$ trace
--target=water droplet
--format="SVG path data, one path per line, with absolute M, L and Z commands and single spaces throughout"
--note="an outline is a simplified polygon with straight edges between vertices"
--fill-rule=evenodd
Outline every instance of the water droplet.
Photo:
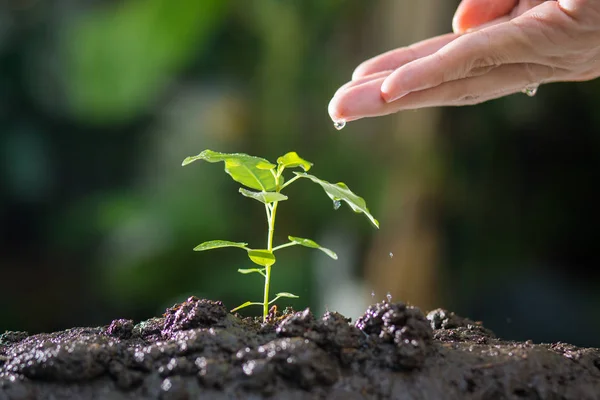
M 336 130 L 340 130 L 344 128 L 346 124 L 346 121 L 344 120 L 337 120 L 339 121 L 334 121 L 334 127 Z
M 334 210 L 338 210 L 341 206 L 341 201 L 339 200 L 335 200 L 333 203 Z
M 371 297 L 374 298 L 375 296 L 375 292 L 373 289 L 371 292 Z
M 522 93 L 526 94 L 527 96 L 532 97 L 536 95 L 539 85 L 533 84 L 534 85 L 529 85 L 525 87 L 522 91 Z
M 388 303 L 391 303 L 392 299 L 392 296 L 390 292 L 387 292 L 386 296 Z
M 391 252 L 389 252 L 389 257 L 392 258 L 393 258 L 394 254 Z
M 168 392 L 172 387 L 171 379 L 167 378 L 162 382 L 161 387 L 161 389 L 166 392 Z

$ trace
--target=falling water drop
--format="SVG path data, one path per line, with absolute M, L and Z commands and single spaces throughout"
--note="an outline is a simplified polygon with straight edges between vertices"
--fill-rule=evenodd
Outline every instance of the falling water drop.
M 339 121 L 334 121 L 334 127 L 336 130 L 340 130 L 344 128 L 346 124 L 346 121 L 344 120 L 337 120 Z
M 375 292 L 373 289 L 371 292 L 371 297 L 374 298 L 375 296 Z
M 387 292 L 386 296 L 388 303 L 391 303 L 392 299 L 392 296 L 390 292 Z
M 527 96 L 532 97 L 536 95 L 539 85 L 527 85 L 522 91 L 522 93 L 526 94 Z
M 334 200 L 333 205 L 334 210 L 338 210 L 341 206 L 341 201 L 339 200 Z
M 392 258 L 393 258 L 394 254 L 391 252 L 389 252 L 389 257 Z

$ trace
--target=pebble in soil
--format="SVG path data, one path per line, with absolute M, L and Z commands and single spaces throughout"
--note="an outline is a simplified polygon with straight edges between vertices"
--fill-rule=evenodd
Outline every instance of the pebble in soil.
M 317 318 L 308 309 L 297 313 L 289 310 L 271 316 L 269 323 L 230 314 L 222 303 L 192 297 L 168 309 L 164 315 L 135 324 L 132 320 L 117 319 L 105 327 L 72 329 L 48 334 L 29 335 L 22 332 L 8 332 L 0 335 L 0 400 L 11 399 L 97 398 L 182 399 L 203 397 L 212 399 L 247 398 L 259 399 L 271 397 L 297 399 L 331 398 L 356 399 L 419 398 L 540 398 L 591 399 L 600 392 L 600 350 L 585 349 L 565 344 L 541 345 L 500 341 L 479 323 L 458 316 L 445 310 L 434 310 L 425 317 L 418 309 L 399 302 L 386 301 L 372 305 L 355 323 L 334 311 Z

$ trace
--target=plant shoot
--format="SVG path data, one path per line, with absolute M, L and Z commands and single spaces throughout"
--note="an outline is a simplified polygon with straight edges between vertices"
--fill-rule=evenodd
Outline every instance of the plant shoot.
M 284 189 L 301 178 L 307 179 L 321 186 L 327 195 L 333 201 L 335 210 L 344 202 L 355 212 L 364 214 L 372 223 L 375 227 L 379 228 L 379 223 L 370 213 L 363 198 L 359 197 L 349 189 L 347 185 L 341 182 L 333 184 L 308 173 L 313 164 L 303 159 L 295 152 L 290 152 L 278 158 L 276 165 L 265 159 L 240 153 L 227 154 L 206 150 L 195 156 L 187 157 L 182 164 L 184 166 L 198 160 L 202 160 L 212 163 L 225 162 L 225 172 L 229 174 L 232 179 L 245 186 L 239 189 L 239 193 L 246 197 L 256 200 L 264 205 L 268 229 L 265 247 L 256 249 L 248 247 L 248 243 L 219 240 L 207 241 L 195 247 L 195 252 L 227 247 L 235 247 L 245 250 L 249 258 L 258 267 L 238 270 L 242 274 L 258 273 L 264 277 L 263 302 L 254 302 L 248 301 L 230 311 L 234 312 L 251 305 L 261 305 L 263 312 L 263 321 L 267 319 L 269 306 L 281 298 L 299 298 L 295 295 L 287 292 L 277 293 L 274 298 L 270 298 L 270 284 L 272 268 L 276 261 L 275 252 L 284 248 L 298 245 L 319 250 L 334 259 L 338 259 L 336 253 L 331 250 L 321 246 L 313 240 L 288 235 L 289 242 L 281 244 L 275 246 L 273 242 L 277 210 L 280 202 L 287 200 L 287 196 L 281 193 Z M 283 173 L 287 169 L 301 169 L 301 171 L 293 171 L 294 176 L 286 182 Z

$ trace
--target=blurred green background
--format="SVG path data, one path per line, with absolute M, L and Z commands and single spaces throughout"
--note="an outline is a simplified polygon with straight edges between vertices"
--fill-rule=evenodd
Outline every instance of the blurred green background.
M 343 181 L 365 199 L 382 226 L 379 231 L 344 206 L 336 212 L 320 187 L 301 181 L 291 187 L 278 215 L 278 243 L 289 234 L 313 238 L 341 255 L 336 263 L 309 249 L 294 248 L 281 252 L 274 270 L 274 291 L 291 291 L 302 298 L 281 301 L 279 306 L 310 307 L 318 314 L 329 308 L 356 318 L 369 303 L 390 296 L 427 309 L 443 307 L 480 320 L 502 337 L 600 346 L 600 249 L 597 242 L 600 219 L 600 81 L 542 86 L 536 98 L 516 95 L 478 106 L 417 111 L 352 123 L 340 132 L 334 130 L 325 108 L 334 91 L 349 78 L 354 67 L 368 56 L 448 31 L 456 2 L 376 0 L 236 0 L 55 1 L 7 0 L 0 5 L 0 330 L 48 331 L 83 325 L 105 325 L 115 318 L 146 319 L 190 295 L 222 300 L 229 307 L 261 298 L 261 277 L 239 275 L 235 270 L 251 266 L 244 252 L 233 250 L 193 253 L 196 244 L 211 239 L 246 241 L 258 248 L 265 238 L 264 209 L 237 193 L 238 186 L 216 165 L 197 163 L 182 169 L 180 161 L 205 149 L 247 153 L 271 159 L 293 150 L 314 163 L 313 173 L 329 181 Z M 247 308 L 246 316 L 261 311 Z

